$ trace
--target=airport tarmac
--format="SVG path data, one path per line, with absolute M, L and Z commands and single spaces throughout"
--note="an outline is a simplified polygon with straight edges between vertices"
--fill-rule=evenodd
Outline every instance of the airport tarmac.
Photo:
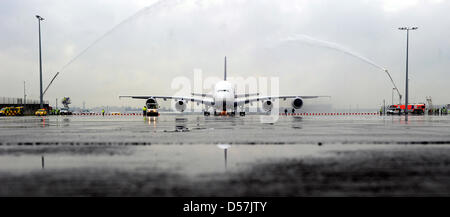
M 162 115 L 156 118 L 145 118 L 141 116 L 88 116 L 4 117 L 0 121 L 0 196 L 336 196 L 357 195 L 450 196 L 450 116 L 411 116 L 408 123 L 404 123 L 404 117 L 371 115 L 359 116 L 326 116 L 304 117 L 282 116 L 268 121 L 266 116 L 252 115 L 241 117 L 207 117 L 195 115 Z
M 156 118 L 146 118 L 138 116 L 49 116 L 44 118 L 36 117 L 0 117 L 0 144 L 84 144 L 88 143 L 101 144 L 258 144 L 316 144 L 320 142 L 327 144 L 382 144 L 427 142 L 444 143 L 450 143 L 450 116 L 411 116 L 409 122 L 405 124 L 404 117 L 396 116 L 363 115 L 357 116 L 279 116 L 273 120 L 268 120 L 266 116 L 256 115 L 248 115 L 244 117 L 205 117 L 201 115 L 162 115 Z

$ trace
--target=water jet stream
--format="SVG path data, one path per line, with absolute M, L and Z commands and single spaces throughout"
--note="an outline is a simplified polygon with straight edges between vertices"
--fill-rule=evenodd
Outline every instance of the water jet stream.
M 181 2 L 183 1 L 180 0 L 161 0 L 157 2 L 138 11 L 132 15 L 122 21 L 113 27 L 94 41 L 90 44 L 77 55 L 73 58 L 61 68 L 60 72 L 61 72 L 65 69 L 91 48 L 112 33 L 125 24 L 139 17 L 144 14 L 149 12 L 153 12 L 159 9 L 168 8 L 172 7 L 176 5 Z
M 98 38 L 90 44 L 84 49 L 64 65 L 55 75 L 47 87 L 45 92 L 46 92 L 55 79 L 59 74 L 61 72 L 62 72 L 69 66 L 88 51 L 94 46 L 122 26 L 131 21 L 141 16 L 141 15 L 161 9 L 165 8 L 169 8 L 177 5 L 181 2 L 183 1 L 180 0 L 160 0 L 153 4 L 143 8 L 136 12 L 113 27 Z
M 291 36 L 281 40 L 280 42 L 282 43 L 293 42 L 302 42 L 307 43 L 311 45 L 330 49 L 337 51 L 356 58 L 362 61 L 382 70 L 387 74 L 390 80 L 397 92 L 401 99 L 401 95 L 395 83 L 388 70 L 365 57 L 351 50 L 336 43 L 323 40 L 320 40 L 309 36 L 301 34 L 296 34 L 298 35 Z

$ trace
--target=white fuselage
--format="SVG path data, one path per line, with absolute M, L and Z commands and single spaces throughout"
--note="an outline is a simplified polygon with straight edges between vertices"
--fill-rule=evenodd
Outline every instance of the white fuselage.
M 213 95 L 213 99 L 214 103 L 213 107 L 217 112 L 228 111 L 234 111 L 235 91 L 235 85 L 227 81 L 220 81 L 215 85 Z

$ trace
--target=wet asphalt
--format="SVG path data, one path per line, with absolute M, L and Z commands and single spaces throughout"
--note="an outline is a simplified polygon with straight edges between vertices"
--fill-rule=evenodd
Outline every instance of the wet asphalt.
M 450 143 L 450 116 L 411 116 L 406 124 L 403 117 L 397 116 L 379 116 L 375 115 L 359 116 L 324 116 L 310 117 L 280 116 L 271 121 L 264 120 L 265 116 L 255 115 L 250 115 L 243 117 L 207 117 L 195 115 L 162 115 L 156 118 L 145 118 L 141 116 L 68 116 L 30 117 L 0 118 L 0 144 L 82 144 L 86 143 L 99 144 L 241 144 L 315 144 L 319 142 L 326 144 L 369 144 L 422 143 Z
M 265 116 L 253 115 L 242 117 L 207 117 L 195 115 L 162 115 L 156 118 L 145 118 L 141 116 L 79 116 L 11 117 L 0 118 L 0 180 L 3 184 L 0 188 L 0 195 L 5 196 L 337 196 L 398 196 L 450 196 L 450 116 L 411 116 L 408 122 L 398 116 L 330 116 L 302 117 L 282 116 L 269 119 Z

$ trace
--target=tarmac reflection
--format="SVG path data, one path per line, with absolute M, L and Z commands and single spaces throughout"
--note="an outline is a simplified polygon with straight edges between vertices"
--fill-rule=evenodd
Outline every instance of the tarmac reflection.
M 232 146 L 228 144 L 220 144 L 216 146 L 220 147 L 219 148 L 224 150 L 224 163 L 225 171 L 227 171 L 227 150 Z
M 145 117 L 148 119 L 148 123 L 151 127 L 153 125 L 154 128 L 156 128 L 157 117 Z

